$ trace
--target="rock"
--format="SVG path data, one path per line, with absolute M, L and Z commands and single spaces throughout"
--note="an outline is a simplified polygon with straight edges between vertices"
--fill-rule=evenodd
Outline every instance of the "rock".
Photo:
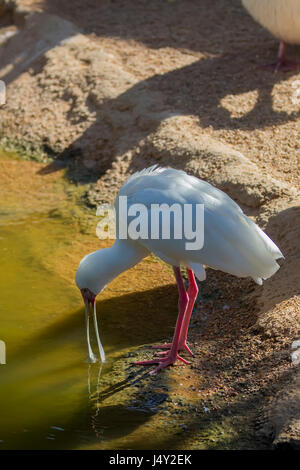
M 0 52 L 1 76 L 4 81 L 8 83 L 25 71 L 32 65 L 38 61 L 45 53 L 61 43 L 65 39 L 78 33 L 78 31 L 73 24 L 54 15 L 45 14 L 37 12 L 29 13 L 27 11 L 23 13 L 19 12 L 20 16 L 24 15 L 25 26 L 21 31 L 10 40 L 3 44 Z M 15 11 L 18 12 L 17 8 Z
M 300 274 L 299 270 L 300 254 L 299 249 L 300 227 L 300 196 L 290 200 L 278 201 L 278 207 L 276 213 L 273 206 L 273 215 L 269 216 L 268 223 L 263 227 L 266 232 L 281 249 L 285 259 L 280 261 L 281 267 L 277 273 L 264 283 L 260 292 L 259 306 L 260 312 L 254 327 L 265 336 L 275 338 L 286 337 L 290 344 L 299 336 L 300 326 L 300 303 L 299 292 Z
M 162 122 L 157 131 L 145 141 L 145 147 L 141 149 L 162 165 L 168 165 L 185 170 L 191 174 L 206 180 L 228 193 L 231 197 L 241 204 L 252 208 L 256 208 L 272 200 L 283 196 L 296 194 L 295 190 L 273 178 L 268 174 L 261 171 L 259 167 L 239 152 L 199 131 L 199 135 L 195 135 L 195 130 L 191 131 L 187 117 L 177 116 L 168 118 Z
M 105 175 L 109 169 L 109 179 L 114 180 L 113 174 L 119 172 L 123 161 L 122 173 L 127 176 L 128 167 L 139 169 L 154 163 L 179 168 L 210 182 L 226 192 L 241 205 L 255 209 L 277 198 L 295 193 L 293 189 L 273 178 L 239 152 L 205 134 L 192 118 L 168 109 L 160 92 L 150 89 L 145 82 L 139 83 L 137 79 L 125 70 L 115 57 L 102 49 L 99 43 L 83 35 L 72 23 L 54 15 L 38 12 L 34 12 L 24 16 L 25 25 L 18 34 L 5 42 L 0 52 L 0 78 L 7 83 L 7 103 L 3 114 L 2 129 L 18 133 L 21 137 L 34 135 L 35 141 L 41 145 L 47 142 L 48 148 L 76 161 L 86 162 L 76 171 L 84 175 L 89 161 L 96 162 L 89 168 L 94 174 Z M 9 83 L 17 77 L 19 85 L 24 89 L 25 97 L 21 96 L 16 87 L 10 90 Z M 22 105 L 30 88 L 30 102 L 29 110 Z M 103 184 L 100 193 L 106 192 Z M 122 184 L 122 177 L 117 179 Z
M 278 449 L 289 449 L 300 450 L 300 418 L 299 414 L 300 404 L 300 370 L 298 369 L 295 373 L 294 377 L 292 377 L 291 382 L 279 395 L 276 400 L 273 400 L 273 405 L 271 405 L 269 412 L 269 419 L 273 426 L 275 433 L 275 437 L 273 442 L 273 446 Z

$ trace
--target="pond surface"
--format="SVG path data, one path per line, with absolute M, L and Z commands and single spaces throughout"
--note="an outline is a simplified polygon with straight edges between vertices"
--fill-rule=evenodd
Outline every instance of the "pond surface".
M 83 305 L 78 291 L 74 284 L 74 274 L 82 255 L 106 245 L 95 237 L 97 217 L 77 203 L 83 188 L 75 188 L 66 182 L 63 168 L 19 160 L 12 156 L 2 154 L 0 158 L 0 283 L 1 287 L 0 308 L 0 339 L 6 343 L 6 365 L 0 365 L 0 449 L 95 448 L 99 449 L 130 448 L 175 448 L 179 446 L 177 437 L 180 427 L 175 430 L 174 417 L 159 412 L 159 406 L 168 399 L 171 385 L 161 378 L 153 378 L 140 388 L 135 383 L 135 373 L 144 374 L 144 369 L 138 371 L 130 364 L 142 345 L 167 339 L 172 333 L 176 316 L 177 293 L 169 267 L 150 257 L 111 283 L 99 299 L 97 305 L 101 336 L 107 356 L 106 364 L 85 364 L 86 349 Z M 97 352 L 95 340 L 93 346 Z

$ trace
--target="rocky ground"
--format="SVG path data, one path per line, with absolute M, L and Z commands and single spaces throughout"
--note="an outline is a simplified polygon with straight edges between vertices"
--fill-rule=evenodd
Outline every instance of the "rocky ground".
M 86 198 L 89 205 L 112 200 L 117 190 L 130 173 L 155 163 L 181 168 L 212 183 L 227 192 L 278 244 L 285 256 L 280 271 L 261 287 L 218 272 L 208 271 L 208 280 L 200 285 L 200 301 L 196 308 L 190 342 L 197 353 L 193 363 L 193 379 L 196 386 L 206 390 L 208 400 L 216 394 L 221 394 L 225 409 L 236 416 L 248 416 L 260 447 L 300 447 L 299 420 L 300 399 L 298 366 L 291 361 L 291 343 L 300 337 L 300 277 L 299 273 L 300 201 L 299 195 L 300 177 L 300 73 L 294 72 L 274 74 L 257 69 L 256 64 L 272 61 L 276 54 L 277 41 L 253 21 L 242 8 L 239 1 L 211 0 L 195 1 L 173 0 L 136 1 L 104 0 L 68 1 L 26 0 L 12 2 L 1 0 L 0 5 L 0 78 L 7 84 L 7 103 L 1 110 L 1 148 L 16 148 L 41 160 L 50 157 L 67 167 L 70 179 L 78 184 L 91 182 Z M 299 58 L 300 49 L 290 47 L 289 55 Z M 56 165 L 49 162 L 48 171 L 55 171 Z

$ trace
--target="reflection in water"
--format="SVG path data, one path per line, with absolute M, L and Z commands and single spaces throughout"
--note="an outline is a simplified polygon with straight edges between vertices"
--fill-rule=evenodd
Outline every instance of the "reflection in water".
M 91 426 L 96 436 L 99 441 L 102 437 L 97 428 L 97 419 L 100 409 L 100 382 L 102 367 L 102 362 L 98 367 L 91 364 L 88 365 L 88 397 L 90 404 L 91 408 Z M 93 379 L 92 370 L 98 368 L 97 376 L 95 382 Z
M 98 370 L 97 378 L 97 382 L 95 386 L 95 393 L 93 393 L 93 387 L 94 385 L 92 379 L 92 374 L 91 376 L 92 370 L 92 366 L 90 363 L 88 366 L 88 397 L 91 402 L 94 398 L 92 397 L 96 396 L 97 402 L 97 406 L 99 402 L 99 398 L 100 390 L 99 388 L 100 384 L 100 380 L 102 368 L 102 363 L 100 363 Z
M 30 162 L 16 162 L 0 159 L 0 184 L 1 188 L 0 203 L 0 282 L 2 289 L 0 300 L 0 338 L 7 344 L 7 364 L 0 367 L 0 449 L 71 449 L 88 448 L 99 449 L 130 448 L 157 447 L 162 437 L 172 436 L 173 432 L 155 433 L 160 422 L 151 421 L 160 414 L 146 401 L 153 396 L 152 381 L 138 389 L 137 384 L 141 377 L 147 375 L 147 371 L 130 367 L 126 357 L 144 344 L 170 336 L 176 313 L 177 294 L 172 275 L 166 267 L 154 261 L 147 260 L 123 275 L 110 285 L 98 301 L 108 361 L 104 364 L 85 364 L 86 348 L 84 330 L 84 312 L 81 298 L 74 284 L 75 270 L 84 253 L 99 248 L 99 241 L 82 221 L 87 219 L 86 214 L 77 209 L 73 199 L 65 196 L 66 183 L 55 180 L 53 175 L 38 175 L 41 165 Z M 55 179 L 63 178 L 56 172 Z M 26 186 L 26 192 L 19 191 Z
M 132 362 L 151 353 L 147 344 L 161 342 L 171 336 L 177 312 L 177 291 L 170 269 L 153 258 L 148 258 L 113 281 L 97 300 L 107 358 L 105 364 L 85 364 L 86 347 L 82 299 L 74 283 L 75 270 L 84 254 L 100 248 L 102 243 L 93 235 L 97 220 L 76 204 L 70 188 L 58 172 L 46 174 L 39 172 L 42 166 L 38 163 L 0 159 L 0 283 L 1 287 L 0 306 L 0 337 L 7 345 L 7 364 L 0 367 L 0 449 L 166 449 L 190 448 L 190 443 L 196 446 L 193 436 L 183 432 L 188 420 L 196 420 L 203 437 L 202 447 L 215 431 L 208 428 L 206 420 L 188 409 L 182 417 L 171 403 L 170 393 L 178 393 L 178 376 L 172 381 L 172 371 L 150 378 L 146 369 L 132 366 Z M 191 375 L 190 369 L 181 369 L 181 377 Z M 85 223 L 88 218 L 92 225 Z

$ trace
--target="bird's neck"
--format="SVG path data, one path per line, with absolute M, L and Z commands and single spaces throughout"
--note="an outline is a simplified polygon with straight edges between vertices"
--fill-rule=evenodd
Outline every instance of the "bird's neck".
M 134 266 L 144 258 L 149 255 L 149 251 L 142 246 L 129 240 L 116 240 L 114 244 L 109 248 L 107 248 L 97 251 L 97 271 L 94 275 L 102 290 L 106 285 L 123 272 Z

